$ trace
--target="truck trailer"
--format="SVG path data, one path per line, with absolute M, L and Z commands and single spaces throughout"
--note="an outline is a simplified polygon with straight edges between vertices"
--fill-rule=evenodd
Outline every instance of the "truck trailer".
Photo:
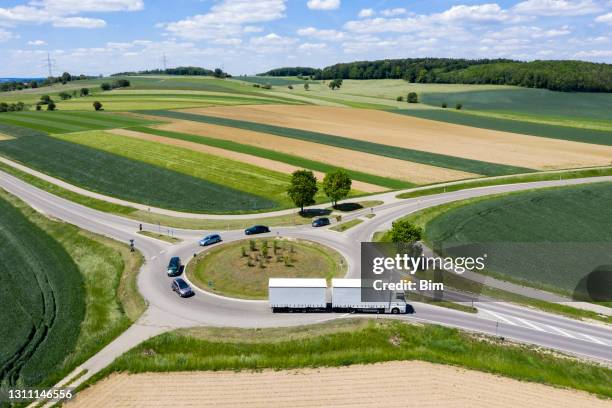
M 271 278 L 269 281 L 269 302 L 273 312 L 312 311 L 327 311 L 327 284 L 325 279 L 282 278 Z
M 405 297 L 403 292 L 391 293 L 389 299 L 382 301 L 362 301 L 362 283 L 361 279 L 332 279 L 332 310 L 338 312 L 353 312 L 357 311 L 366 312 L 389 313 L 393 314 L 406 313 L 407 309 L 407 305 L 405 301 Z
M 362 279 L 332 279 L 331 298 L 331 303 L 327 303 L 327 284 L 325 279 L 275 278 L 270 278 L 269 283 L 269 303 L 273 312 L 292 312 L 296 311 L 307 312 L 369 312 L 399 314 L 407 312 L 408 306 L 405 301 L 403 292 L 391 293 L 388 300 L 376 302 L 365 302 L 361 300 L 362 294 Z

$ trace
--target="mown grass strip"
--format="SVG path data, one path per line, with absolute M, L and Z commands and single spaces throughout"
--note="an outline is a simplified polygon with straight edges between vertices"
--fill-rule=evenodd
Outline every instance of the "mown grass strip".
M 278 208 L 280 204 L 273 200 L 183 173 L 159 166 L 132 159 L 98 149 L 59 139 L 31 129 L 27 133 L 21 129 L 14 133 L 15 127 L 0 124 L 0 132 L 18 137 L 0 142 L 0 153 L 8 158 L 77 186 L 99 193 L 146 205 L 188 212 L 212 212 L 216 213 L 261 211 Z M 198 163 L 199 168 L 206 163 Z M 243 179 L 249 179 L 247 173 Z
M 502 175 L 531 172 L 535 170 L 456 157 L 386 145 L 338 136 L 290 128 L 281 127 L 260 123 L 237 120 L 183 112 L 169 111 L 147 111 L 147 114 L 207 123 L 211 124 L 248 130 L 317 143 L 394 158 L 402 160 L 485 175 Z
M 436 186 L 408 192 L 397 195 L 397 198 L 405 199 L 467 189 L 497 185 L 510 184 L 514 184 L 531 182 L 580 178 L 608 176 L 612 175 L 612 167 L 577 170 L 571 170 L 559 172 L 539 173 L 500 178 L 494 178 L 469 181 L 441 186 Z
M 505 343 L 500 338 L 487 337 L 484 342 L 482 338 L 451 328 L 433 325 L 412 325 L 399 321 L 379 320 L 348 319 L 341 321 L 306 327 L 275 329 L 233 329 L 211 328 L 190 329 L 163 334 L 146 341 L 120 357 L 109 367 L 91 379 L 90 384 L 113 372 L 123 371 L 131 373 L 176 371 L 290 369 L 310 367 L 332 367 L 402 360 L 416 360 L 453 365 L 521 380 L 585 391 L 607 397 L 612 397 L 612 370 L 607 367 L 539 351 L 535 347 Z
M 565 126 L 559 126 L 516 120 L 496 118 L 457 112 L 451 110 L 433 109 L 417 109 L 413 110 L 389 110 L 390 113 L 400 114 L 419 118 L 432 120 L 479 128 L 489 129 L 528 135 L 571 141 L 610 146 L 612 143 L 612 132 L 601 130 L 588 129 Z
M 215 147 L 265 158 L 312 170 L 326 173 L 339 168 L 332 165 L 266 149 L 216 138 L 201 136 L 155 129 L 147 127 L 138 126 L 130 128 L 130 130 L 176 139 L 182 140 Z M 415 185 L 407 182 L 357 171 L 344 169 L 352 179 L 393 189 L 408 188 Z
M 339 232 L 343 232 L 349 229 L 362 223 L 364 221 L 362 220 L 357 218 L 346 222 L 341 223 L 330 228 L 332 230 Z

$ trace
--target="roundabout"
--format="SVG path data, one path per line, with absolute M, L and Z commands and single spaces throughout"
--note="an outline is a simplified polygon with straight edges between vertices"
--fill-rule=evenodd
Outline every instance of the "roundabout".
M 310 240 L 280 237 L 239 240 L 218 245 L 201 253 L 190 261 L 185 268 L 187 277 L 192 284 L 202 290 L 229 297 L 245 299 L 264 300 L 268 298 L 268 278 L 324 278 L 329 281 L 333 278 L 343 277 L 347 271 L 345 259 L 336 251 Z

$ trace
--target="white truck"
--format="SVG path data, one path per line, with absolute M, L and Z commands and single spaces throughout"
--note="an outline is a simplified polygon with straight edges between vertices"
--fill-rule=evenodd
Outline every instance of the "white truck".
M 312 311 L 323 311 L 327 310 L 327 284 L 325 279 L 280 278 L 269 278 L 269 303 L 273 312 Z
M 372 312 L 398 314 L 407 312 L 407 305 L 404 299 L 404 293 L 393 293 L 388 301 L 380 302 L 362 302 L 361 297 L 361 279 L 332 279 L 331 298 L 331 305 L 327 301 L 327 284 L 325 279 L 275 278 L 270 278 L 269 283 L 269 303 L 273 312 L 292 312 L 296 311 L 309 312 L 321 312 L 325 311 L 344 312 Z
M 339 312 L 345 311 L 352 312 L 357 311 L 368 312 L 389 313 L 393 314 L 406 313 L 407 309 L 404 293 L 402 292 L 391 293 L 389 300 L 373 302 L 362 301 L 362 279 L 332 279 L 332 310 Z

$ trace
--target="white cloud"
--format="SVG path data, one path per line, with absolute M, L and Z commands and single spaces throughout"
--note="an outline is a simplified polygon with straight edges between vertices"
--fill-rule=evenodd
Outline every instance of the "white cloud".
M 391 9 L 386 9 L 381 11 L 380 14 L 385 17 L 392 17 L 405 14 L 407 13 L 407 10 L 403 8 L 395 8 Z
M 612 58 L 612 50 L 590 50 L 588 51 L 581 51 L 573 55 L 577 58 Z
M 56 19 L 52 22 L 54 27 L 70 28 L 84 28 L 89 29 L 102 28 L 106 26 L 106 22 L 104 20 L 100 19 L 81 17 L 65 17 Z
M 321 10 L 334 10 L 340 8 L 341 2 L 340 0 L 308 0 L 307 5 L 308 9 Z
M 10 32 L 0 28 L 0 42 L 8 41 L 9 40 L 14 38 L 15 36 Z
M 254 45 L 263 46 L 285 46 L 294 44 L 297 40 L 293 38 L 285 37 L 278 35 L 275 33 L 271 33 L 264 36 L 257 37 L 251 38 L 250 43 Z
M 330 29 L 319 29 L 312 27 L 300 29 L 296 33 L 301 36 L 306 36 L 328 41 L 336 41 L 341 40 L 345 37 L 345 33 L 336 30 Z
M 63 14 L 74 14 L 82 12 L 104 12 L 127 11 L 136 11 L 144 9 L 144 4 L 143 0 L 34 0 L 29 3 L 30 5 L 40 7 L 52 11 L 57 11 Z
M 462 5 L 454 6 L 447 10 L 441 13 L 433 15 L 432 17 L 445 21 L 493 21 L 491 22 L 500 21 L 504 21 L 509 19 L 508 13 L 497 4 L 493 3 L 477 5 L 472 6 Z
M 324 43 L 304 43 L 297 47 L 301 50 L 311 51 L 312 50 L 318 50 L 326 48 L 328 46 Z
M 612 25 L 612 12 L 597 17 L 595 20 L 596 22 L 609 24 Z
M 48 44 L 45 41 L 41 40 L 35 40 L 33 41 L 28 41 L 27 44 L 33 46 L 43 46 Z
M 196 40 L 217 38 L 230 36 L 237 37 L 248 27 L 252 24 L 276 20 L 284 17 L 286 0 L 262 0 L 254 2 L 250 0 L 223 0 L 212 7 L 208 13 L 192 16 L 179 21 L 162 24 L 167 32 L 180 38 Z
M 375 14 L 373 9 L 369 8 L 370 9 L 363 9 L 359 12 L 358 17 L 361 18 L 367 18 L 371 17 Z
M 527 0 L 521 2 L 514 6 L 513 10 L 518 13 L 531 15 L 554 16 L 572 16 L 596 13 L 601 11 L 601 6 L 592 0 Z

